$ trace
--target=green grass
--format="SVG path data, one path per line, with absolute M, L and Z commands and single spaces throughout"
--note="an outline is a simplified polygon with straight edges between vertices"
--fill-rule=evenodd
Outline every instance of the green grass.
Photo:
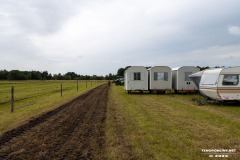
M 121 123 L 124 127 L 122 129 L 123 135 L 132 149 L 132 153 L 136 156 L 137 159 L 183 159 L 187 160 L 194 159 L 198 160 L 205 159 L 209 159 L 208 154 L 203 154 L 200 149 L 237 149 L 239 154 L 230 155 L 232 159 L 239 157 L 240 141 L 240 106 L 231 106 L 215 104 L 206 104 L 202 106 L 199 106 L 190 99 L 195 98 L 201 98 L 201 95 L 161 95 L 139 94 L 128 94 L 124 92 L 123 87 L 112 86 L 110 93 L 110 103 L 108 104 L 107 133 L 107 151 L 109 154 L 110 159 L 122 159 L 115 157 L 119 157 L 123 153 L 115 151 L 122 145 L 113 142 L 116 140 L 120 133 L 116 133 L 118 126 L 115 125 L 112 118 L 113 114 L 118 113 L 118 119 L 121 119 Z
M 19 125 L 24 123 L 30 119 L 50 110 L 55 108 L 64 103 L 83 93 L 84 92 L 101 84 L 105 81 L 87 81 L 87 88 L 86 85 L 86 81 L 78 81 L 78 92 L 77 89 L 77 81 L 0 81 L 0 136 L 4 132 L 9 130 Z M 14 111 L 15 112 L 11 113 L 11 87 L 14 86 Z M 60 91 L 61 83 L 63 87 L 62 98 Z

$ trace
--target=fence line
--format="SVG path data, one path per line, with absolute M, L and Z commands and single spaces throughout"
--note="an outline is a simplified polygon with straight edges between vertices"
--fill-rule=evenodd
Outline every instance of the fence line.
M 78 80 L 74 81 L 60 81 L 56 83 L 57 82 L 41 81 L 37 82 L 33 81 L 15 81 L 11 83 L 5 84 L 0 82 L 0 86 L 2 85 L 4 88 L 4 90 L 0 92 L 4 93 L 0 95 L 0 114 L 3 110 L 5 112 L 6 109 L 9 108 L 9 102 L 10 104 L 10 108 L 11 112 L 13 112 L 18 109 L 40 103 L 44 101 L 43 103 L 47 101 L 50 101 L 50 97 L 54 97 L 55 99 L 56 95 L 55 94 L 60 92 L 61 96 L 62 97 L 66 96 L 68 97 L 72 95 L 77 95 L 78 90 L 87 90 L 85 89 L 84 88 L 84 81 L 81 81 Z M 105 81 L 91 81 L 91 87 L 94 87 L 103 83 L 105 83 Z M 9 89 L 7 93 L 7 90 L 6 90 L 8 86 L 11 86 L 11 91 L 10 102 L 9 99 Z M 89 81 L 85 81 L 87 89 L 90 86 Z M 66 95 L 63 93 L 66 92 Z M 60 86 L 60 91 L 59 89 Z

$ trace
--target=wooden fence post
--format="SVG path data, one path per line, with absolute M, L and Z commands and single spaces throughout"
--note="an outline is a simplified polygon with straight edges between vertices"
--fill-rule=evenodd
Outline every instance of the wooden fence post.
M 61 84 L 61 98 L 62 96 L 62 82 Z
M 77 81 L 77 92 L 78 90 L 78 79 Z
M 11 91 L 11 112 L 14 112 L 14 86 L 12 86 Z

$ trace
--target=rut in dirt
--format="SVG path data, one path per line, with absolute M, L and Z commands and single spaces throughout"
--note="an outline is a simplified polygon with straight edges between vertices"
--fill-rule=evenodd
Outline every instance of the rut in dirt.
M 31 121 L 24 125 L 4 134 L 0 139 L 0 159 L 105 159 L 105 134 L 104 130 L 106 117 L 109 85 L 102 85 L 82 95 L 70 102 Z

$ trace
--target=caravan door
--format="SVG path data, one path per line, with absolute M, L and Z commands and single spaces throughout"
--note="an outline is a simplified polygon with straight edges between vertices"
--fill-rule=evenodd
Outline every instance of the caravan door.
M 195 85 L 191 79 L 190 80 L 189 75 L 193 74 L 193 72 L 185 72 L 184 75 L 185 76 L 184 79 L 185 84 L 183 86 L 183 90 L 195 90 L 198 88 L 196 87 L 195 86 Z

